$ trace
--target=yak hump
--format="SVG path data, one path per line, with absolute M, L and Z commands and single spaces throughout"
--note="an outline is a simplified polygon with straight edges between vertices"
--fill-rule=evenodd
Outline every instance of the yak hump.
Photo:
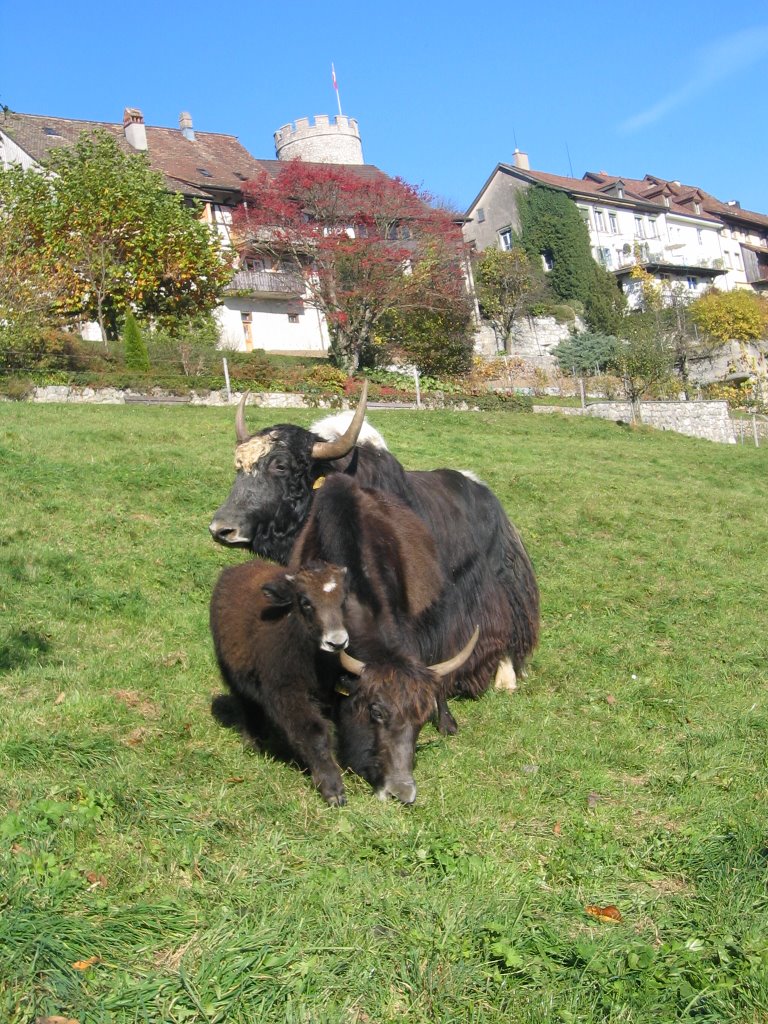
M 343 411 L 326 417 L 312 424 L 310 430 L 325 440 L 332 441 L 342 436 L 349 426 L 355 411 Z M 358 445 L 364 444 L 376 448 L 389 450 L 383 436 L 365 419 L 357 440 Z

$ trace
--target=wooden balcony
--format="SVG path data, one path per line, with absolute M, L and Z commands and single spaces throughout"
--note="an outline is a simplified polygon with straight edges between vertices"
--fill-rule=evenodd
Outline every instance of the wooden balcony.
M 267 271 L 239 270 L 235 275 L 225 290 L 229 294 L 239 294 L 257 297 L 276 298 L 297 297 L 303 295 L 305 288 L 304 281 L 300 274 L 283 271 Z

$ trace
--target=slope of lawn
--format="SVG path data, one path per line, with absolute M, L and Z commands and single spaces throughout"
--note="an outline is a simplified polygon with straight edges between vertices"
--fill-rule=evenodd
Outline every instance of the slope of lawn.
M 730 447 L 606 423 L 521 414 L 373 412 L 370 417 L 408 468 L 471 467 L 495 490 L 524 537 L 537 569 L 543 597 L 543 638 L 519 691 L 452 705 L 461 731 L 445 739 L 426 726 L 417 753 L 418 804 L 378 803 L 362 780 L 349 778 L 347 808 L 328 810 L 299 770 L 250 748 L 210 717 L 210 698 L 220 690 L 207 627 L 208 599 L 219 569 L 246 556 L 213 545 L 206 526 L 232 480 L 233 412 L 211 409 L 0 405 L 0 854 L 0 1020 L 20 1024 L 56 1014 L 84 1023 L 317 1024 L 573 1022 L 764 1022 L 768 1020 L 768 761 L 767 730 L 768 448 Z M 252 411 L 252 428 L 284 419 L 309 424 L 310 413 Z

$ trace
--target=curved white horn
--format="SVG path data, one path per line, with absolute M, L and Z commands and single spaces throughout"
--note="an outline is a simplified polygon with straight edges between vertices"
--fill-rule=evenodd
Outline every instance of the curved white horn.
M 340 437 L 332 441 L 320 441 L 313 446 L 312 457 L 316 459 L 335 459 L 343 457 L 353 448 L 357 440 L 365 418 L 368 386 L 368 381 L 365 379 L 360 398 L 353 418 L 345 433 Z
M 429 666 L 431 670 L 437 675 L 441 677 L 446 675 L 455 670 L 465 663 L 473 651 L 479 636 L 479 626 L 477 626 L 474 631 L 471 638 L 461 651 L 449 660 Z

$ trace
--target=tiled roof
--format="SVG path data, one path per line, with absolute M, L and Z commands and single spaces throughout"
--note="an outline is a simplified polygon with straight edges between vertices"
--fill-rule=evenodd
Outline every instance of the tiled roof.
M 275 175 L 282 164 L 277 160 L 260 160 L 252 156 L 234 135 L 195 131 L 194 141 L 187 139 L 181 130 L 146 125 L 148 161 L 153 169 L 163 174 L 170 189 L 194 197 L 205 198 L 220 190 L 239 192 L 245 182 L 265 171 Z M 100 129 L 114 137 L 122 150 L 129 153 L 137 152 L 126 140 L 122 124 L 13 113 L 9 112 L 0 118 L 0 129 L 38 163 L 44 164 L 53 150 L 74 144 L 80 135 Z M 374 165 L 350 165 L 350 169 L 366 179 L 388 177 Z
M 672 212 L 714 222 L 719 222 L 719 211 L 710 208 L 707 203 L 707 194 L 689 186 L 674 186 L 673 182 L 648 177 L 642 180 L 610 175 L 604 172 L 587 172 L 583 178 L 571 178 L 539 171 L 525 170 L 524 174 L 543 184 L 549 184 L 555 187 L 608 200 L 618 198 L 607 190 L 618 184 L 622 185 L 625 200 L 653 205 Z M 698 198 L 701 204 L 701 212 L 696 214 L 693 202 Z M 664 205 L 663 194 L 669 195 L 669 206 Z M 731 212 L 732 207 L 724 207 Z

